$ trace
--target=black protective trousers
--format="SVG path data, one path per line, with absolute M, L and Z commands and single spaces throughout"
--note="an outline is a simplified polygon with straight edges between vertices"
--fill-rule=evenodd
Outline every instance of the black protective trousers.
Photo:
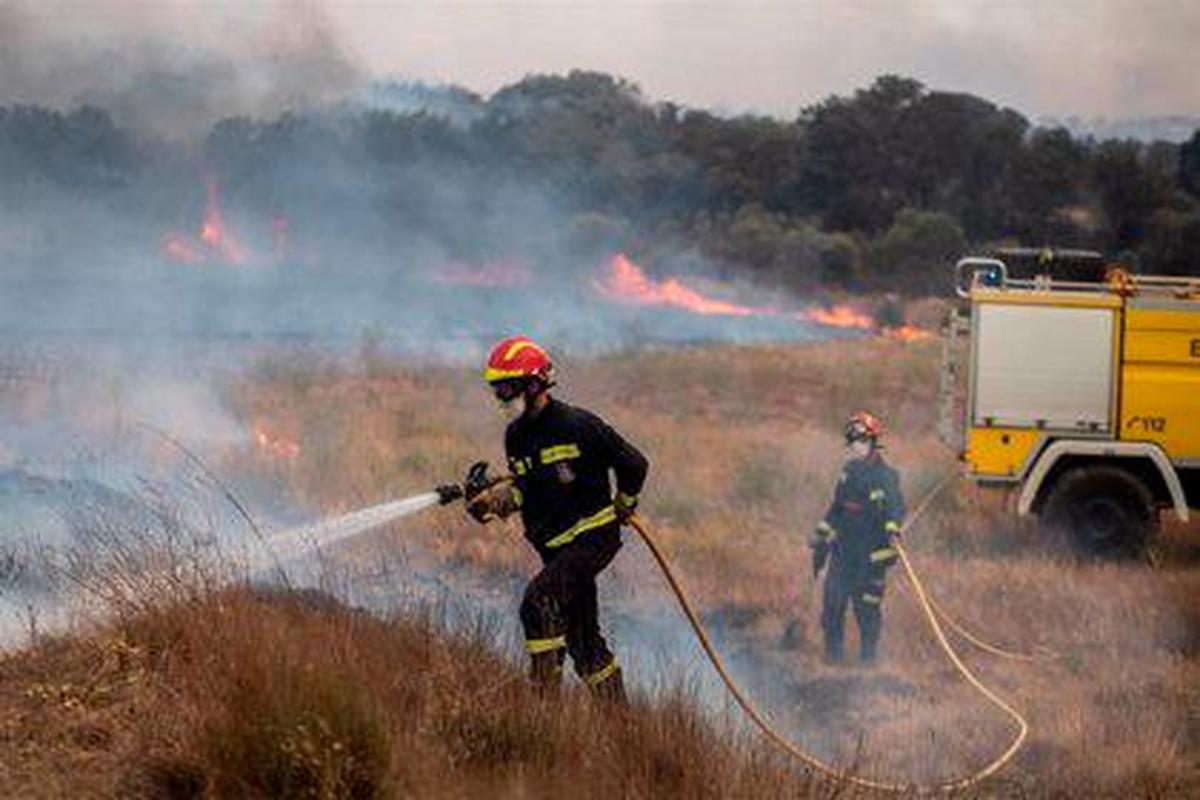
M 861 661 L 868 663 L 875 661 L 882 627 L 882 602 L 885 586 L 885 576 L 882 568 L 872 569 L 865 575 L 836 569 L 836 563 L 825 578 L 821 619 L 824 635 L 826 657 L 835 662 L 844 658 L 844 623 L 847 605 L 852 605 L 858 625 Z
M 527 650 L 534 659 L 534 670 L 540 657 L 556 652 L 560 668 L 564 651 L 570 655 L 576 673 L 588 683 L 613 671 L 615 659 L 600 631 L 596 577 L 613 559 L 621 546 L 619 529 L 614 525 L 588 532 L 560 549 L 549 552 L 544 558 L 544 568 L 528 583 L 520 608 L 520 616 L 526 639 Z

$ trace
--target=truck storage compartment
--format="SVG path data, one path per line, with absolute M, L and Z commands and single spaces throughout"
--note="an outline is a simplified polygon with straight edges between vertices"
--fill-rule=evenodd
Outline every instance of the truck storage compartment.
M 972 418 L 974 426 L 1029 427 L 1093 433 L 1111 432 L 1114 406 L 1115 308 L 1075 305 L 978 303 L 975 307 Z

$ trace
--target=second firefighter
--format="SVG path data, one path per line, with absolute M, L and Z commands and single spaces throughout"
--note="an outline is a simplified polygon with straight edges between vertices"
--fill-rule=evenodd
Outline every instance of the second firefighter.
M 844 658 L 844 621 L 848 605 L 853 607 L 859 630 L 861 663 L 870 664 L 876 660 L 882 624 L 882 609 L 887 571 L 899 558 L 892 539 L 899 536 L 905 512 L 897 472 L 885 462 L 880 451 L 881 422 L 869 413 L 859 412 L 850 417 L 845 426 L 846 457 L 829 510 L 818 524 L 811 540 L 813 576 L 815 580 L 829 563 L 823 589 L 821 615 L 826 661 L 840 664 Z

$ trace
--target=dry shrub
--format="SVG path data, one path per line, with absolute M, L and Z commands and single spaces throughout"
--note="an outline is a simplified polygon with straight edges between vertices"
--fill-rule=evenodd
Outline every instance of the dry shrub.
M 176 743 L 176 758 L 154 760 L 152 770 L 161 782 L 173 775 L 201 773 L 205 785 L 219 797 L 375 798 L 387 796 L 392 749 L 389 722 L 373 692 L 372 676 L 362 665 L 352 644 L 358 620 L 330 599 L 315 604 L 311 595 L 246 595 L 236 592 L 150 613 L 128 624 L 127 636 L 143 645 L 167 683 L 183 694 L 187 731 Z
M 219 706 L 203 729 L 201 747 L 216 791 L 223 796 L 250 796 L 313 798 L 372 798 L 385 796 L 390 748 L 389 731 L 357 677 L 347 669 L 318 670 L 276 659 L 270 664 L 238 664 L 242 671 L 226 677 L 229 681 L 218 701 Z M 269 674 L 255 674 L 255 668 L 269 668 Z
M 827 790 L 731 731 L 714 726 L 686 692 L 655 701 L 637 697 L 628 710 L 597 703 L 581 688 L 568 688 L 556 702 L 538 700 L 527 687 L 519 669 L 497 655 L 488 642 L 440 633 L 434 620 L 417 616 L 385 621 L 311 595 L 234 590 L 199 601 L 150 611 L 89 639 L 48 642 L 12 661 L 0 662 L 0 720 L 17 705 L 30 712 L 12 733 L 0 736 L 0 787 L 20 797 L 54 796 L 332 798 L 480 796 L 517 797 L 811 797 Z M 25 699 L 25 689 L 67 669 L 83 669 L 103 642 L 121 642 L 130 662 L 107 676 L 138 674 L 137 682 L 120 680 L 106 702 L 105 732 L 121 746 L 93 747 L 79 724 L 79 703 L 65 704 L 59 695 Z M 41 735 L 33 752 L 20 744 Z M 61 762 L 73 768 L 56 773 Z

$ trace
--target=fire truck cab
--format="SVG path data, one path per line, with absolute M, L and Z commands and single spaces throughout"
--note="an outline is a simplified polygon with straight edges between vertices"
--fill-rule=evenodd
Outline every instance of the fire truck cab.
M 946 328 L 943 381 L 942 437 L 955 439 L 970 478 L 982 485 L 1003 486 L 1015 490 L 1017 513 L 1068 531 L 1084 551 L 1113 556 L 1139 552 L 1158 528 L 1159 512 L 1165 508 L 1185 522 L 1200 503 L 1200 279 L 1133 274 L 1089 251 L 1011 251 L 992 256 L 963 258 L 956 264 L 956 291 L 968 313 L 953 312 Z M 964 403 L 960 409 L 951 397 L 957 374 L 958 338 L 967 335 Z M 1011 273 L 1010 262 L 1032 256 L 1037 270 L 1020 278 Z M 1092 267 L 1092 274 L 1064 276 L 1054 266 L 1065 261 Z

